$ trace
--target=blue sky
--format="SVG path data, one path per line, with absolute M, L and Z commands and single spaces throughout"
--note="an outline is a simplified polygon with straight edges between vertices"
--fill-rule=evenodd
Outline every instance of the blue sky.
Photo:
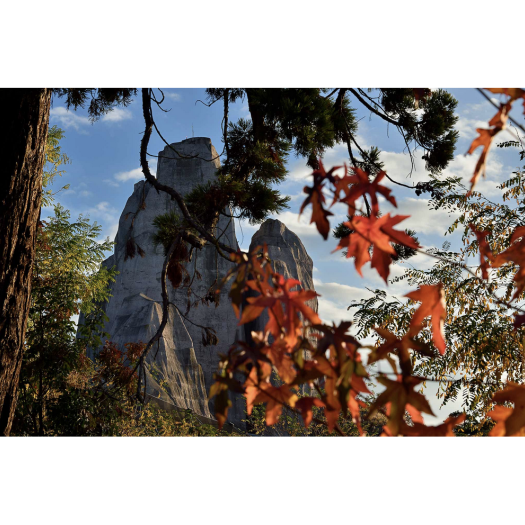
M 67 132 L 61 146 L 71 160 L 64 176 L 55 183 L 55 191 L 60 185 L 70 184 L 69 189 L 61 192 L 56 199 L 75 216 L 82 213 L 102 225 L 102 237 L 116 235 L 119 217 L 135 182 L 143 178 L 139 164 L 139 147 L 144 126 L 140 100 L 135 100 L 126 108 L 116 109 L 94 124 L 89 123 L 86 110 L 67 112 L 62 100 L 55 97 L 51 114 L 51 125 L 55 124 Z M 298 212 L 304 198 L 303 187 L 311 182 L 305 159 L 291 157 L 288 162 L 289 178 L 280 187 L 281 193 L 291 196 L 290 209 L 276 217 L 300 236 L 314 263 L 314 281 L 319 294 L 319 314 L 325 322 L 352 318 L 347 305 L 368 295 L 366 288 L 385 288 L 384 282 L 366 265 L 362 279 L 355 271 L 353 260 L 346 260 L 338 253 L 331 253 L 337 243 L 333 238 L 325 242 L 309 222 L 309 213 L 299 219 Z M 221 133 L 222 105 L 208 107 L 197 101 L 206 101 L 204 89 L 165 89 L 166 98 L 165 107 L 172 109 L 168 114 L 155 110 L 155 119 L 164 137 L 171 142 L 177 142 L 193 135 L 210 137 L 217 150 L 222 152 Z M 403 150 L 404 142 L 396 131 L 355 101 L 359 123 L 358 140 L 362 146 L 376 146 L 380 148 L 387 173 L 397 180 L 408 184 L 426 179 L 422 150 L 416 151 L 416 170 L 409 179 L 410 159 Z M 464 155 L 476 134 L 475 127 L 484 127 L 496 111 L 475 89 L 450 89 L 458 101 L 457 113 L 460 118 L 457 127 L 460 135 L 455 158 L 445 173 L 463 176 L 466 182 L 470 179 L 479 153 L 468 157 Z M 445 212 L 428 212 L 426 194 L 418 197 L 410 190 L 385 182 L 391 186 L 398 203 L 398 212 L 412 217 L 400 225 L 416 230 L 420 243 L 425 247 L 440 246 L 446 240 L 459 247 L 459 234 L 442 237 L 453 219 Z M 492 198 L 498 198 L 497 184 L 517 168 L 519 159 L 515 151 L 492 148 L 487 167 L 487 179 L 480 182 L 477 188 Z M 324 163 L 328 167 L 348 162 L 345 146 L 340 146 L 325 153 Z M 236 222 L 237 236 L 242 249 L 246 249 L 257 226 Z M 230 108 L 230 120 L 249 116 L 247 104 L 239 102 Z M 150 141 L 149 152 L 156 155 L 165 145 L 155 134 Z M 431 260 L 419 254 L 409 262 L 416 267 L 430 266 Z M 401 296 L 410 290 L 403 284 L 388 285 L 389 292 Z M 344 209 L 334 207 L 335 217 L 331 217 L 333 226 L 345 218 Z M 391 277 L 403 274 L 403 264 L 392 267 Z M 382 202 L 382 210 L 395 212 L 394 207 Z M 520 104 L 513 115 L 522 120 Z M 504 131 L 499 138 L 507 140 L 511 137 Z M 150 164 L 154 172 L 157 160 L 153 157 Z M 448 404 L 444 417 L 455 408 Z M 43 210 L 43 218 L 52 211 Z

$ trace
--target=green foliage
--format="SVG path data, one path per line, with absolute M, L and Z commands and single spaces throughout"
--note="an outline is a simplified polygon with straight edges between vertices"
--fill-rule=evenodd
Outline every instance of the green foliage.
M 163 246 L 164 252 L 164 256 L 166 256 L 178 233 L 180 231 L 181 223 L 179 216 L 176 212 L 172 211 L 158 216 L 153 220 L 153 225 L 156 229 L 155 233 L 153 236 L 153 242 L 155 246 Z
M 89 100 L 88 112 L 91 120 L 93 123 L 102 116 L 118 106 L 128 106 L 137 93 L 137 89 L 131 88 L 101 88 L 97 89 L 91 88 L 56 88 L 52 92 L 60 98 L 65 97 L 66 101 L 66 106 L 68 110 L 72 107 L 75 109 L 84 108 Z
M 56 204 L 54 216 L 39 225 L 35 260 L 33 268 L 31 305 L 26 336 L 24 356 L 20 379 L 20 390 L 16 418 L 16 432 L 42 435 L 47 433 L 60 434 L 63 415 L 74 407 L 74 400 L 66 397 L 68 376 L 76 370 L 85 368 L 84 357 L 86 345 L 95 346 L 101 343 L 101 326 L 105 318 L 101 305 L 109 298 L 109 283 L 115 279 L 116 270 L 98 266 L 113 243 L 108 240 L 101 243 L 97 242 L 101 227 L 82 217 L 75 222 L 70 222 L 70 213 Z M 90 320 L 83 329 L 83 339 L 75 339 L 76 326 L 71 316 L 78 315 L 82 311 Z
M 438 173 L 445 168 L 452 159 L 459 134 L 453 127 L 459 118 L 455 115 L 455 109 L 458 101 L 449 93 L 441 89 L 434 91 L 430 97 L 425 97 L 416 102 L 414 90 L 409 88 L 403 89 L 380 89 L 380 96 L 381 103 L 387 114 L 396 115 L 396 120 L 404 131 L 404 137 L 408 145 L 412 141 L 426 150 L 423 158 L 426 162 L 426 168 L 433 174 Z
M 67 155 L 61 152 L 60 141 L 66 133 L 55 125 L 49 128 L 45 154 L 46 162 L 43 173 L 43 187 L 44 189 L 51 185 L 56 176 L 61 176 L 66 171 L 58 169 L 65 164 L 70 163 L 70 160 Z M 51 190 L 44 190 L 42 196 L 42 207 L 50 206 L 54 199 L 53 195 Z M 61 189 L 68 189 L 70 185 L 66 185 Z

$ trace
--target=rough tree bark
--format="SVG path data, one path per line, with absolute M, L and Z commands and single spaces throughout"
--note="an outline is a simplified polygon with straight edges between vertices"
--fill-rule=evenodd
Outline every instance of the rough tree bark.
M 17 401 L 19 376 L 30 302 L 32 266 L 34 261 L 36 232 L 40 213 L 42 189 L 42 176 L 45 159 L 45 148 L 47 140 L 51 95 L 51 89 L 0 89 L 1 122 L 0 131 L 0 340 L 0 435 L 9 435 Z

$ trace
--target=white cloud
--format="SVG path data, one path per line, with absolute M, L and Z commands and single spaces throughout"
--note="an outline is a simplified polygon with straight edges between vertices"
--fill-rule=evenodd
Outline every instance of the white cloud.
M 314 278 L 314 285 L 316 292 L 322 296 L 318 297 L 319 307 L 319 315 L 324 322 L 333 322 L 338 323 L 343 320 L 353 320 L 353 311 L 347 309 L 353 300 L 359 300 L 370 296 L 370 292 L 363 286 L 362 288 L 351 286 L 333 282 L 325 283 L 318 278 Z
M 101 201 L 96 205 L 88 209 L 87 212 L 89 215 L 93 215 L 94 217 L 107 222 L 111 221 L 113 224 L 118 216 L 118 211 L 114 208 L 106 201 Z
M 472 139 L 478 135 L 476 128 L 488 128 L 488 124 L 487 120 L 477 119 L 469 119 L 471 118 L 460 117 L 455 126 L 455 128 L 460 134 L 460 138 L 470 138 Z
M 410 215 L 410 217 L 400 223 L 397 227 L 399 230 L 407 228 L 415 230 L 417 233 L 428 234 L 436 234 L 443 235 L 454 220 L 459 215 L 456 213 L 450 213 L 445 209 L 433 210 L 428 208 L 429 199 L 409 197 L 401 200 L 398 204 L 401 215 Z
M 119 108 L 115 108 L 103 116 L 101 120 L 104 122 L 108 122 L 112 123 L 116 122 L 120 122 L 124 120 L 128 120 L 132 118 L 132 113 L 127 109 Z
M 80 195 L 84 197 L 87 197 L 93 195 L 92 191 L 84 190 L 80 192 Z
M 120 182 L 126 182 L 130 180 L 137 181 L 144 179 L 144 175 L 141 167 L 139 167 L 134 169 L 127 171 L 120 172 L 114 175 L 113 180 L 109 179 L 104 179 L 104 181 L 111 186 L 118 186 Z M 155 177 L 156 173 L 152 165 L 150 165 L 150 170 Z M 150 164 L 154 164 L 154 161 L 148 161 Z
M 103 179 L 103 183 L 104 182 L 109 185 L 114 187 L 118 187 L 119 185 L 118 183 L 111 179 Z
M 178 102 L 182 100 L 182 98 L 181 94 L 178 93 L 173 91 L 168 91 L 170 92 L 164 92 L 166 98 L 168 98 L 174 101 Z
M 113 241 L 114 240 L 118 231 L 119 222 L 114 222 L 106 229 L 104 237 L 108 236 L 111 241 Z
M 52 122 L 58 122 L 60 126 L 66 129 L 73 128 L 80 132 L 87 133 L 83 128 L 85 128 L 91 124 L 88 117 L 82 116 L 73 111 L 69 111 L 64 107 L 57 107 L 51 109 L 50 118 Z
M 143 179 L 144 175 L 141 168 L 140 167 L 135 169 L 118 173 L 114 175 L 115 180 L 122 182 L 130 180 L 138 180 Z

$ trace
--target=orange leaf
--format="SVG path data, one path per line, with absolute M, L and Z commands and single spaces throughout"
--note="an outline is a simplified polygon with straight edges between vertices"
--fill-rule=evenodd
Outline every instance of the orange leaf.
M 480 145 L 484 148 L 477 162 L 471 182 L 471 187 L 466 196 L 470 195 L 481 174 L 485 175 L 486 162 L 488 153 L 493 139 L 495 135 L 505 128 L 511 106 L 511 101 L 505 104 L 501 104 L 497 113 L 489 122 L 491 129 L 477 128 L 478 135 L 471 144 L 467 154 L 472 154 Z
M 391 189 L 378 184 L 383 179 L 386 174 L 383 170 L 379 172 L 373 182 L 369 182 L 369 174 L 359 168 L 351 167 L 355 175 L 346 178 L 348 183 L 351 183 L 352 185 L 347 192 L 345 198 L 340 202 L 345 202 L 353 210 L 355 210 L 355 201 L 360 197 L 368 193 L 370 196 L 372 207 L 372 214 L 377 215 L 379 211 L 377 192 L 382 195 L 392 204 L 397 207 L 396 199 L 391 195 Z
M 312 204 L 312 214 L 310 223 L 315 222 L 317 229 L 322 236 L 326 240 L 330 231 L 330 227 L 328 217 L 334 214 L 322 207 L 325 202 L 325 197 L 323 193 L 324 185 L 326 181 L 335 182 L 333 172 L 341 167 L 340 166 L 334 167 L 328 172 L 326 172 L 321 160 L 319 160 L 319 169 L 315 170 L 312 175 L 314 176 L 313 187 L 304 186 L 304 191 L 308 196 L 303 203 L 300 210 L 300 215 L 308 204 Z
M 427 426 L 421 423 L 415 422 L 411 427 L 405 423 L 402 424 L 400 430 L 400 434 L 407 436 L 436 437 L 451 437 L 455 436 L 453 429 L 456 426 L 462 423 L 466 417 L 464 413 L 456 417 L 448 417 L 442 424 L 435 426 Z
M 446 313 L 445 296 L 442 283 L 435 285 L 423 285 L 417 290 L 406 295 L 409 298 L 414 301 L 420 301 L 422 304 L 415 312 L 411 320 L 409 333 L 412 337 L 420 331 L 423 325 L 423 319 L 431 315 L 433 340 L 441 355 L 445 354 L 446 346 L 444 336 L 444 321 L 446 317 Z
M 426 356 L 433 357 L 433 354 L 425 343 L 414 340 L 410 333 L 405 334 L 400 340 L 396 335 L 385 329 L 380 328 L 373 329 L 386 341 L 373 350 L 368 357 L 367 365 L 369 365 L 381 359 L 387 359 L 390 353 L 395 353 L 399 358 L 401 369 L 404 375 L 411 375 L 412 371 L 412 367 L 411 356 L 409 350 L 413 349 Z
M 525 288 L 525 226 L 521 226 L 516 228 L 516 229 L 511 237 L 511 246 L 496 256 L 495 257 L 492 266 L 497 268 L 508 262 L 512 262 L 518 265 L 519 268 L 514 277 L 514 280 L 517 288 L 513 297 L 514 300 L 519 297 Z M 518 242 L 515 241 L 521 238 Z
M 510 102 L 519 98 L 525 97 L 525 91 L 519 87 L 496 87 L 492 88 L 483 88 L 495 94 L 495 95 L 500 94 L 506 95 L 510 97 Z
M 414 391 L 414 387 L 421 383 L 422 379 L 412 376 L 404 376 L 398 375 L 397 381 L 393 381 L 385 377 L 379 377 L 377 381 L 385 386 L 386 390 L 380 394 L 370 408 L 368 417 L 370 417 L 381 407 L 386 405 L 389 420 L 386 426 L 392 435 L 397 436 L 404 422 L 405 411 L 409 411 L 414 422 L 422 422 L 420 411 L 430 415 L 434 415 L 426 398 L 421 394 Z
M 480 266 L 482 271 L 482 275 L 483 279 L 488 279 L 488 268 L 490 268 L 490 265 L 488 261 L 493 261 L 494 257 L 486 240 L 486 237 L 491 233 L 487 231 L 480 232 L 475 229 L 474 225 L 470 224 L 471 230 L 475 233 L 477 240 L 479 248 L 480 254 Z
M 289 384 L 293 382 L 297 374 L 292 357 L 287 351 L 287 346 L 284 340 L 275 340 L 272 345 L 267 347 L 263 351 L 268 357 L 276 369 L 280 379 Z
M 428 88 L 413 88 L 414 97 L 415 101 L 415 107 L 419 109 L 419 101 L 424 99 L 429 98 L 432 96 L 432 91 Z
M 295 407 L 300 411 L 306 427 L 307 429 L 310 424 L 313 418 L 313 406 L 321 407 L 325 406 L 323 402 L 318 398 L 312 397 L 305 397 L 300 399 L 296 402 Z
M 246 390 L 247 413 L 250 415 L 254 405 L 261 403 L 266 403 L 266 424 L 270 426 L 276 423 L 282 412 L 283 405 L 287 405 L 293 408 L 298 399 L 297 395 L 292 392 L 287 384 L 279 387 L 275 387 L 268 382 L 263 382 L 256 384 L 251 373 L 245 384 Z
M 507 387 L 493 396 L 493 400 L 497 403 L 511 402 L 514 403 L 514 408 L 501 406 L 497 406 L 490 412 L 487 415 L 497 422 L 496 426 L 490 431 L 489 435 L 494 436 L 510 436 L 525 435 L 525 385 L 509 382 Z
M 266 307 L 270 318 L 265 329 L 270 331 L 276 339 L 284 332 L 284 338 L 291 347 L 295 346 L 302 324 L 298 315 L 299 312 L 313 324 L 321 324 L 320 318 L 305 302 L 319 295 L 313 290 L 290 291 L 290 289 L 301 283 L 294 279 L 286 279 L 278 274 L 274 281 L 275 288 L 268 286 L 262 288 L 263 293 L 257 297 L 251 297 L 247 299 L 249 305 L 244 310 L 238 325 L 244 324 L 258 317 Z M 254 289 L 258 289 L 250 280 L 248 284 Z
M 366 262 L 372 261 L 371 266 L 376 269 L 386 283 L 389 273 L 389 266 L 392 261 L 392 256 L 396 254 L 391 242 L 405 245 L 415 249 L 420 247 L 412 237 L 401 231 L 394 230 L 393 226 L 409 217 L 398 215 L 391 217 L 389 213 L 379 218 L 373 215 L 370 217 L 356 216 L 349 222 L 344 223 L 353 233 L 341 239 L 335 251 L 347 247 L 347 258 L 355 256 L 355 267 L 359 274 L 363 276 L 361 269 Z M 373 253 L 370 259 L 369 247 L 372 246 Z

